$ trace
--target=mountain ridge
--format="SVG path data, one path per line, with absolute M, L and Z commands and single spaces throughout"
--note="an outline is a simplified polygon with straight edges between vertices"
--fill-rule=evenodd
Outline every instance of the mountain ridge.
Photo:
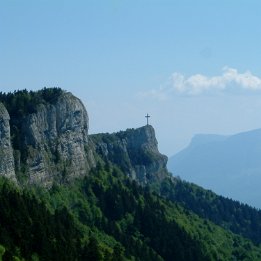
M 5 157 L 1 157 L 2 171 L 0 167 L 0 175 L 8 175 L 19 183 L 43 185 L 50 188 L 54 182 L 60 183 L 77 177 L 86 175 L 99 162 L 103 163 L 109 160 L 115 163 L 120 159 L 122 160 L 119 165 L 124 166 L 124 170 L 130 178 L 137 179 L 141 184 L 145 184 L 150 180 L 157 180 L 168 174 L 166 167 L 167 157 L 159 153 L 158 146 L 153 127 L 149 125 L 136 129 L 130 129 L 112 134 L 88 135 L 89 121 L 88 114 L 82 102 L 73 95 L 58 88 L 46 89 L 36 92 L 20 91 L 9 94 L 0 94 L 1 105 L 0 122 L 1 133 L 5 135 L 4 144 L 0 143 L 0 148 L 7 151 Z
M 261 162 L 259 158 L 261 151 L 261 129 L 254 129 L 256 130 L 248 131 L 228 136 L 221 136 L 220 140 L 200 142 L 195 146 L 193 142 L 186 148 L 169 159 L 168 166 L 170 171 L 184 179 L 195 183 L 212 190 L 219 194 L 232 198 L 259 208 L 261 208 L 259 201 L 260 196 L 258 184 L 261 179 Z

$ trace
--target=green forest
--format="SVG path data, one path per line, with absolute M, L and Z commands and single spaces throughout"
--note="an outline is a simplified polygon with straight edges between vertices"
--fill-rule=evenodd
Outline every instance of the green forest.
M 200 217 L 181 204 L 165 199 L 147 187 L 141 187 L 136 182 L 126 178 L 120 169 L 107 163 L 103 165 L 99 164 L 90 175 L 76 180 L 71 184 L 55 185 L 49 190 L 38 187 L 33 187 L 29 189 L 22 189 L 1 177 L 0 194 L 1 205 L 0 212 L 0 253 L 2 260 L 201 260 L 261 260 L 261 249 L 254 242 L 226 230 L 206 219 Z
M 177 179 L 174 183 L 166 179 L 162 184 L 161 182 L 160 194 L 164 197 L 174 202 L 178 202 L 184 207 L 191 210 L 202 218 L 207 219 L 218 225 L 230 230 L 235 233 L 250 239 L 257 244 L 261 244 L 261 211 L 247 205 L 231 199 L 226 198 L 222 196 L 218 196 L 210 190 L 206 190 L 194 184 Z

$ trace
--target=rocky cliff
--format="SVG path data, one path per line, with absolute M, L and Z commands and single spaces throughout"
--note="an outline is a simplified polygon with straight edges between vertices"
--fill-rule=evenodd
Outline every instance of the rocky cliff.
M 41 105 L 38 107 L 37 112 L 29 115 L 24 122 L 25 144 L 28 149 L 28 155 L 27 159 L 28 173 L 30 177 L 30 183 L 46 183 L 58 180 L 65 179 L 86 174 L 95 164 L 91 154 L 86 153 L 86 148 L 88 144 L 88 117 L 87 112 L 81 101 L 70 93 L 63 93 L 58 99 L 55 104 Z
M 158 144 L 155 136 L 155 132 L 152 126 L 148 125 L 137 129 L 130 129 L 112 134 L 101 134 L 93 135 L 89 138 L 95 143 L 95 153 L 99 155 L 103 160 L 111 162 L 121 167 L 122 170 L 130 177 L 138 181 L 142 184 L 147 184 L 148 182 L 161 181 L 167 174 L 166 163 L 167 165 L 167 157 L 159 153 L 158 148 Z
M 10 117 L 6 109 L 2 103 L 0 103 L 0 174 L 16 181 L 15 170 L 13 151 L 11 144 L 10 130 L 10 126 L 9 123 Z
M 160 180 L 167 175 L 166 165 L 167 157 L 159 153 L 154 130 L 151 125 L 136 129 L 132 129 L 112 134 L 106 134 L 88 135 L 89 124 L 87 111 L 81 101 L 70 93 L 61 91 L 54 100 L 52 96 L 53 92 L 46 89 L 36 93 L 24 91 L 6 95 L 0 94 L 0 100 L 6 105 L 0 104 L 0 174 L 11 178 L 23 184 L 39 184 L 49 188 L 55 182 L 61 183 L 76 177 L 88 174 L 91 168 L 95 167 L 98 161 L 102 163 L 110 162 L 119 166 L 127 175 L 143 184 L 153 181 Z M 21 108 L 16 104 L 22 104 L 23 108 Z M 13 105 L 18 106 L 14 109 Z M 10 112 L 6 110 L 5 105 Z

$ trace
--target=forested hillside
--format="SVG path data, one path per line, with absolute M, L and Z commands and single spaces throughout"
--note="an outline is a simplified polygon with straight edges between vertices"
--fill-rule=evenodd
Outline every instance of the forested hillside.
M 1 179 L 0 196 L 1 200 L 0 217 L 0 237 L 1 251 L 3 260 L 11 260 L 13 255 L 20 259 L 35 260 L 171 260 L 261 260 L 261 249 L 254 246 L 251 242 L 224 230 L 210 222 L 200 218 L 180 205 L 163 199 L 156 194 L 125 177 L 117 167 L 108 164 L 103 166 L 99 165 L 91 174 L 82 179 L 75 180 L 73 184 L 54 185 L 49 191 L 39 187 L 29 189 L 20 189 L 5 179 Z
M 161 182 L 160 194 L 173 202 L 178 202 L 187 209 L 189 209 L 201 217 L 209 220 L 218 225 L 230 230 L 234 233 L 238 234 L 250 239 L 257 244 L 261 244 L 261 211 L 240 202 L 220 196 L 210 191 L 191 183 L 177 179 L 173 183 L 173 180 L 167 179 L 162 183 Z

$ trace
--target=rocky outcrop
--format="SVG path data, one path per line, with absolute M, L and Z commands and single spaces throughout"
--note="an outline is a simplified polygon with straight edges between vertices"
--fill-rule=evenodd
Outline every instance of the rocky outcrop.
M 88 136 L 89 121 L 87 112 L 81 101 L 70 93 L 59 90 L 45 89 L 36 93 L 29 93 L 25 91 L 17 92 L 6 97 L 1 96 L 12 116 L 9 126 L 10 117 L 4 105 L 0 103 L 0 174 L 16 180 L 21 184 L 36 184 L 50 188 L 54 182 L 63 183 L 80 176 L 86 175 L 99 161 L 103 164 L 109 162 L 118 166 L 125 174 L 143 184 L 159 181 L 168 175 L 166 167 L 167 157 L 159 153 L 154 130 L 152 126 L 146 126 L 136 129 L 131 129 L 111 134 L 100 134 Z M 12 135 L 12 143 L 11 141 L 10 128 Z M 15 103 L 16 107 L 11 106 Z
M 10 117 L 6 109 L 2 103 L 0 103 L 0 174 L 16 181 L 15 170 L 14 160 L 13 155 L 13 150 L 11 145 L 10 132 L 10 127 L 9 123 Z
M 88 116 L 85 108 L 81 101 L 70 93 L 63 93 L 58 99 L 56 104 L 40 105 L 35 113 L 30 114 L 26 119 L 23 125 L 23 131 L 25 135 L 25 147 L 28 149 L 27 164 L 30 181 L 30 183 L 43 184 L 48 187 L 54 181 L 61 181 L 86 174 L 95 163 L 91 153 L 87 153 L 88 141 Z
M 118 165 L 128 176 L 142 184 L 146 184 L 150 182 L 159 181 L 169 175 L 166 167 L 167 161 L 167 157 L 159 153 L 158 148 L 158 144 L 155 136 L 155 132 L 152 126 L 148 125 L 137 129 L 130 129 L 112 134 L 100 134 L 92 135 L 90 138 L 95 145 L 95 151 L 104 161 L 108 161 Z

